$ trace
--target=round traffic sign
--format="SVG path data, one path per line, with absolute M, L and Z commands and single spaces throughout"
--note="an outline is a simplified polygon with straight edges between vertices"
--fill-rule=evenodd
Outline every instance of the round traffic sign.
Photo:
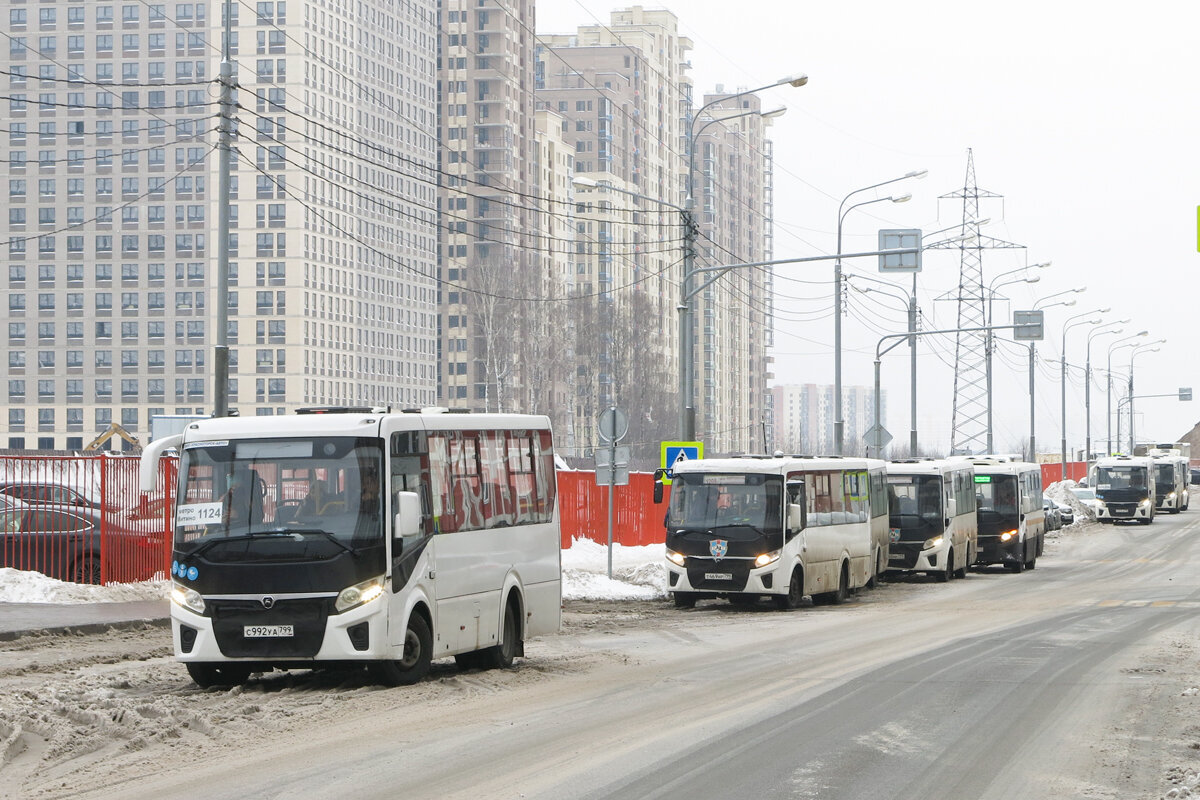
M 604 411 L 599 415 L 598 432 L 601 439 L 605 441 L 619 441 L 625 436 L 628 430 L 628 418 L 627 414 L 614 406 Z

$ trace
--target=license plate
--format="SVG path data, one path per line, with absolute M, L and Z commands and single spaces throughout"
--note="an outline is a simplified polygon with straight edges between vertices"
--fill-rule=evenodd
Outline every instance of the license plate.
M 258 626 L 248 625 L 244 627 L 244 638 L 284 638 L 293 636 L 293 625 L 280 625 Z
M 705 580 L 732 580 L 732 574 L 728 573 L 705 573 Z

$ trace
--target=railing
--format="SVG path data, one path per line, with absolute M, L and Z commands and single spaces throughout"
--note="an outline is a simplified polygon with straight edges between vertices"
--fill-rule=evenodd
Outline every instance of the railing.
M 170 555 L 170 516 L 173 507 L 176 463 L 164 459 L 160 468 L 159 490 L 151 495 L 141 496 L 138 486 L 138 458 L 99 454 L 92 456 L 34 457 L 0 457 L 0 566 L 40 572 L 52 578 L 83 583 L 102 584 L 163 578 L 168 574 Z

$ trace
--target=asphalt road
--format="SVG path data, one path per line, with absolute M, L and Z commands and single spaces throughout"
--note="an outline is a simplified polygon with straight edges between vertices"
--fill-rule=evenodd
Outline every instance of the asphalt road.
M 70 789 L 30 780 L 43 796 L 266 798 L 286 797 L 525 798 L 1110 798 L 1163 796 L 1184 768 L 1200 766 L 1200 669 L 1197 665 L 1200 595 L 1200 513 L 1190 512 L 1143 527 L 1093 526 L 1049 544 L 1035 571 L 1015 575 L 995 569 L 942 585 L 920 577 L 894 580 L 839 607 L 737 609 L 716 600 L 685 612 L 661 603 L 568 606 L 564 633 L 528 643 L 527 658 L 511 671 L 459 673 L 448 663 L 418 687 L 383 691 L 361 680 L 310 675 L 268 676 L 232 692 L 196 691 L 166 657 L 130 667 L 102 687 L 109 702 L 127 690 L 144 718 L 162 702 L 158 727 L 174 723 L 182 732 L 161 740 L 139 733 L 136 753 L 111 749 L 104 761 L 72 759 L 50 765 Z

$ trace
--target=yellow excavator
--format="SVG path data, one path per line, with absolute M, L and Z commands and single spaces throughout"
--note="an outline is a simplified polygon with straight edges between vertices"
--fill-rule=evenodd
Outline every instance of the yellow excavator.
M 84 448 L 87 451 L 95 451 L 100 449 L 111 439 L 115 436 L 118 436 L 130 445 L 133 452 L 140 452 L 141 448 L 140 443 L 136 437 L 131 434 L 119 424 L 112 422 L 106 430 L 99 435 Z

